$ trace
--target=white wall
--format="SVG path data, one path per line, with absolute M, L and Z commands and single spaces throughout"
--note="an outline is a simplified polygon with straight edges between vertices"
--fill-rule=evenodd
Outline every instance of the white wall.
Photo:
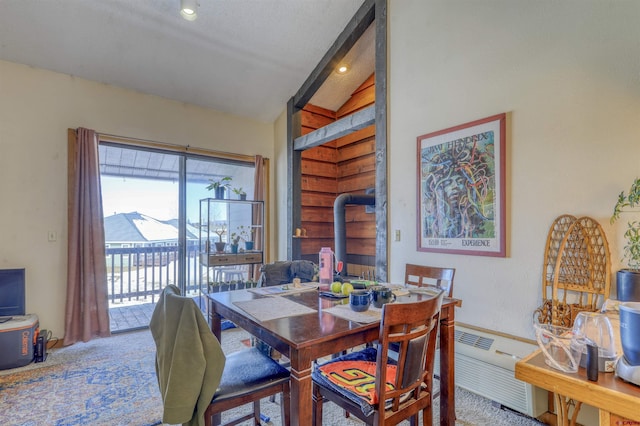
M 640 172 L 640 2 L 595 0 L 531 1 L 522 0 L 464 1 L 405 0 L 388 2 L 389 45 L 389 236 L 397 229 L 403 234 L 401 242 L 390 242 L 390 281 L 402 281 L 405 262 L 457 268 L 454 294 L 464 301 L 456 320 L 525 337 L 532 337 L 531 314 L 541 301 L 542 261 L 548 229 L 555 218 L 564 213 L 595 218 L 603 226 L 611 248 L 613 276 L 620 267 L 623 222 L 612 227 L 608 221 L 619 192 L 627 189 Z M 508 256 L 504 258 L 425 253 L 416 251 L 416 136 L 504 112 L 511 114 L 507 161 Z
M 286 235 L 288 226 L 287 203 L 288 203 L 287 190 L 288 185 L 287 180 L 288 175 L 287 148 L 286 138 L 287 136 L 287 113 L 285 109 L 276 120 L 274 127 L 275 140 L 280 143 L 275 143 L 274 152 L 274 163 L 273 161 L 275 187 L 277 191 L 274 198 L 274 202 L 277 213 L 277 216 L 272 235 L 279 236 L 283 236 L 276 240 L 277 248 L 273 260 L 280 260 L 287 259 L 287 243 L 288 239 L 283 237 Z
M 39 314 L 41 327 L 51 330 L 56 337 L 63 337 L 66 283 L 67 229 L 67 129 L 81 127 L 92 128 L 98 132 L 249 155 L 260 154 L 268 158 L 273 157 L 274 135 L 273 124 L 261 123 L 185 104 L 43 70 L 0 61 L 0 268 L 26 267 L 27 281 L 27 312 Z M 57 232 L 57 242 L 47 242 L 48 231 Z

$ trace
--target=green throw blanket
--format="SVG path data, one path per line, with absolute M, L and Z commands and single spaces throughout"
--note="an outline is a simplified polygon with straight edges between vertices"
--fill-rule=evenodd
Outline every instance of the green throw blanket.
M 211 401 L 220 382 L 225 362 L 225 357 L 219 342 L 211 332 L 205 319 L 193 299 L 180 296 L 180 291 L 175 285 L 168 285 L 163 292 L 150 320 L 150 329 L 157 348 L 156 371 L 164 408 L 162 421 L 169 424 L 204 425 L 204 412 Z

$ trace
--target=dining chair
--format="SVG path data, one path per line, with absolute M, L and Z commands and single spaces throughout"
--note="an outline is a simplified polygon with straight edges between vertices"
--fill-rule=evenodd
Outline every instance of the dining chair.
M 433 375 L 437 330 L 444 291 L 440 290 L 438 294 L 429 299 L 417 302 L 384 304 L 383 308 L 378 340 L 375 346 L 341 356 L 316 367 L 312 373 L 313 425 L 322 425 L 322 412 L 324 401 L 331 401 L 369 425 L 394 425 L 407 418 L 416 425 L 421 412 L 423 426 L 432 426 L 432 399 Z M 389 357 L 389 344 L 397 344 L 399 348 L 397 360 Z
M 444 289 L 447 297 L 452 297 L 455 272 L 455 268 L 448 268 L 418 265 L 410 264 L 406 264 L 405 273 L 405 283 L 422 287 L 435 287 Z
M 170 424 L 184 424 L 204 426 L 219 425 L 222 412 L 253 402 L 253 411 L 230 421 L 225 425 L 234 425 L 243 421 L 253 419 L 253 424 L 260 425 L 260 399 L 281 393 L 282 424 L 288 426 L 290 422 L 290 402 L 289 371 L 254 347 L 225 355 L 219 341 L 211 331 L 202 313 L 191 298 L 181 296 L 178 287 L 169 284 L 163 291 L 152 315 L 150 327 L 156 346 L 156 372 L 163 402 L 163 422 Z

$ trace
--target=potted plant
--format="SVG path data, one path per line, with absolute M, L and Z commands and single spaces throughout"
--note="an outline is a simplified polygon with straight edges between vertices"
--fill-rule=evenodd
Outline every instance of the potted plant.
M 216 248 L 216 251 L 219 253 L 223 252 L 225 247 L 226 243 L 222 241 L 222 236 L 226 234 L 226 224 L 225 222 L 221 222 L 216 225 L 214 231 L 219 237 L 219 241 L 214 243 Z
M 232 178 L 228 176 L 216 180 L 211 179 L 208 181 L 212 182 L 206 187 L 206 189 L 215 191 L 215 199 L 224 199 L 225 190 L 230 187 L 230 183 L 232 180 Z
M 250 227 L 245 227 L 244 225 L 240 225 L 237 229 L 237 233 L 238 237 L 244 241 L 245 241 L 245 249 L 248 250 L 253 250 L 253 241 Z
M 238 249 L 240 240 L 241 238 L 239 234 L 235 232 L 231 234 L 230 245 L 231 253 L 235 254 L 238 253 Z
M 242 187 L 238 187 L 240 188 L 233 188 L 232 190 L 238 197 L 238 199 L 242 200 L 246 200 L 247 195 L 245 191 L 244 191 Z
M 623 257 L 627 262 L 628 268 L 619 270 L 616 277 L 617 299 L 623 301 L 640 301 L 640 221 L 636 220 L 632 220 L 627 223 L 627 228 L 624 234 L 626 240 L 626 244 L 624 248 Z M 612 224 L 620 218 L 621 213 L 626 212 L 635 211 L 632 209 L 640 207 L 640 178 L 636 178 L 632 184 L 627 195 L 623 190 L 619 195 L 611 220 Z

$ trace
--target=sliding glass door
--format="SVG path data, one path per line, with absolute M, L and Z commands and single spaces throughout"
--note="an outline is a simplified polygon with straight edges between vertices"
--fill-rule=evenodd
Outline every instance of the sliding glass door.
M 169 284 L 178 286 L 183 294 L 194 298 L 203 307 L 200 297 L 201 280 L 198 253 L 199 200 L 214 196 L 207 188 L 213 180 L 229 177 L 228 198 L 241 189 L 251 197 L 253 192 L 254 163 L 103 142 L 99 151 L 106 249 L 107 277 L 112 332 L 147 327 L 150 315 L 161 291 Z

